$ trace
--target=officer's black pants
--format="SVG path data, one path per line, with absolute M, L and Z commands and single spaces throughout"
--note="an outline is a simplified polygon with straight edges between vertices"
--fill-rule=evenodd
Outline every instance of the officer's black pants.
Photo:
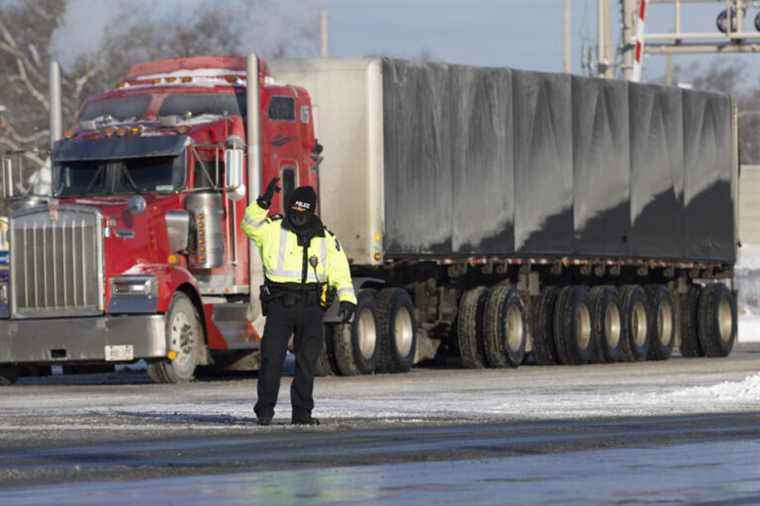
M 257 389 L 258 399 L 254 409 L 258 417 L 272 417 L 279 393 L 282 366 L 287 350 L 288 340 L 293 333 L 296 359 L 295 376 L 291 384 L 291 402 L 294 416 L 304 416 L 310 414 L 314 406 L 313 395 L 314 374 L 317 360 L 321 351 L 323 339 L 322 320 L 323 312 L 320 306 L 300 302 L 288 307 L 284 306 L 280 299 L 269 304 L 267 317 L 261 347 L 261 367 L 259 373 Z

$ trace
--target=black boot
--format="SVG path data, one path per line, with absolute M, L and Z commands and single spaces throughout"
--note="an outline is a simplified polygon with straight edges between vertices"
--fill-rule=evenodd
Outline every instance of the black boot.
M 264 416 L 260 417 L 257 417 L 257 424 L 260 426 L 267 426 L 271 425 L 273 417 L 269 417 Z
M 312 417 L 310 413 L 297 413 L 293 412 L 291 424 L 295 425 L 316 426 L 321 425 L 318 419 Z

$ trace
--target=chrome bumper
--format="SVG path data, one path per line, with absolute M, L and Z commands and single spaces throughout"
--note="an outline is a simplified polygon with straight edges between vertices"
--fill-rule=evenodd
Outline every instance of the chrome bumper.
M 117 316 L 23 320 L 0 320 L 0 363 L 91 361 L 130 361 L 129 354 L 135 359 L 141 358 L 164 357 L 167 353 L 167 346 L 164 315 L 131 315 L 129 316 Z

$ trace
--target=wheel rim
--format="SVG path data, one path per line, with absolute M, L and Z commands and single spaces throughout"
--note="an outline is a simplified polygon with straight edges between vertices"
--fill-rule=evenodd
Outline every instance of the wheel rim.
M 506 327 L 507 344 L 510 350 L 516 350 L 521 346 L 524 333 L 522 313 L 519 308 L 514 305 L 510 305 L 507 310 Z
M 578 307 L 576 317 L 576 340 L 579 348 L 582 350 L 588 349 L 591 339 L 591 317 L 589 307 L 585 304 L 580 304 Z
M 621 317 L 619 309 L 615 303 L 610 302 L 607 307 L 605 321 L 605 336 L 608 346 L 612 349 L 616 348 L 619 344 L 621 336 Z
M 375 353 L 377 339 L 376 336 L 376 323 L 373 315 L 370 310 L 365 309 L 360 312 L 356 325 L 357 337 L 359 350 L 363 358 L 369 360 Z
M 673 310 L 671 304 L 664 300 L 660 305 L 658 313 L 658 337 L 661 344 L 667 346 L 671 341 L 673 330 Z
M 728 342 L 730 341 L 733 329 L 733 312 L 730 304 L 727 300 L 723 299 L 720 303 L 718 308 L 719 336 L 722 342 Z
M 186 369 L 194 365 L 193 352 L 195 345 L 195 333 L 189 317 L 184 312 L 178 312 L 172 316 L 171 327 L 171 349 L 177 353 L 173 363 L 179 369 Z
M 413 339 L 413 326 L 411 314 L 406 307 L 402 307 L 397 311 L 394 323 L 394 338 L 397 350 L 400 356 L 408 356 L 411 351 Z
M 646 310 L 643 303 L 637 302 L 633 305 L 632 312 L 632 324 L 631 329 L 634 343 L 637 347 L 641 347 L 645 345 L 647 338 L 647 333 L 648 329 L 647 327 Z

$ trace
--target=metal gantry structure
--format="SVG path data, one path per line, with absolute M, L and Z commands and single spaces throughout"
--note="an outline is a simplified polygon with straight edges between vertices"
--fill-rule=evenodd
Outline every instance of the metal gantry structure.
M 644 55 L 720 54 L 755 53 L 760 52 L 760 1 L 756 0 L 619 0 L 621 12 L 621 22 L 620 67 L 623 78 L 636 81 L 636 60 L 637 44 Z M 599 42 L 598 73 L 599 77 L 612 77 L 610 41 L 609 33 L 610 29 L 609 0 L 598 0 Z M 640 30 L 642 5 L 645 1 L 650 7 L 668 5 L 673 9 L 673 31 L 664 33 L 647 33 Z M 690 32 L 683 29 L 684 11 L 693 4 L 716 4 L 716 30 L 712 32 Z M 753 27 L 748 29 L 746 25 L 754 17 Z

